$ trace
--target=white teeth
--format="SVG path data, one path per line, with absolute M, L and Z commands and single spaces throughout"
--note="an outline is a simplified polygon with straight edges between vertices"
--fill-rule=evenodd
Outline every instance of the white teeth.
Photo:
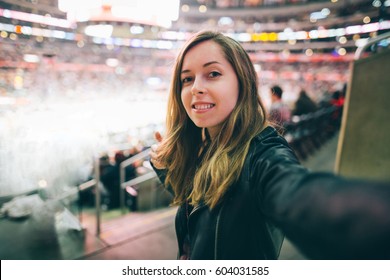
M 200 110 L 210 109 L 211 108 L 215 106 L 212 104 L 198 104 L 193 106 L 195 107 L 193 108 Z

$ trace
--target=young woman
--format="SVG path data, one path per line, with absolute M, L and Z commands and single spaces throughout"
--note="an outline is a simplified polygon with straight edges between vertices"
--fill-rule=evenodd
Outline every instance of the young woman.
M 205 31 L 197 34 L 185 44 L 178 56 L 175 65 L 168 104 L 166 136 L 156 135 L 159 144 L 152 148 L 151 161 L 162 182 L 171 190 L 174 196 L 173 204 L 179 206 L 175 222 L 180 259 L 277 259 L 285 234 L 293 242 L 310 258 L 333 259 L 390 258 L 390 188 L 388 184 L 347 180 L 331 174 L 312 173 L 300 165 L 294 153 L 286 142 L 267 121 L 265 109 L 259 98 L 257 75 L 247 54 L 238 42 L 220 33 Z

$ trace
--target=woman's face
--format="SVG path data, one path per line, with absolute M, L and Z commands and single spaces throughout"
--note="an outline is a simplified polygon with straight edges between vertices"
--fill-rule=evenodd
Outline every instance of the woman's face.
M 196 45 L 187 52 L 184 58 L 181 74 L 181 85 L 182 83 L 181 98 L 182 102 L 188 115 L 195 125 L 202 128 L 207 128 L 209 133 L 212 138 L 217 134 L 220 129 L 222 124 L 232 112 L 237 102 L 239 94 L 239 86 L 238 79 L 232 66 L 226 59 L 220 46 L 213 41 L 209 40 Z

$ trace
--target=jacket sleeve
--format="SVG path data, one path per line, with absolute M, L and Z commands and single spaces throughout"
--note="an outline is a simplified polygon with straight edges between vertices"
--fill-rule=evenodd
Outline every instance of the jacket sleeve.
M 165 185 L 165 181 L 167 173 L 167 170 L 165 169 L 158 169 L 154 166 L 152 162 L 150 161 L 152 167 L 160 181 L 173 196 L 174 194 L 174 192 L 171 186 L 169 185 Z
M 301 166 L 284 139 L 275 133 L 270 133 L 256 140 L 254 151 L 251 156 L 251 164 L 250 181 L 255 187 L 257 197 L 261 210 L 266 217 L 285 232 L 286 236 L 309 258 L 314 259 L 390 259 L 390 183 L 347 179 L 330 173 L 319 173 L 311 172 Z

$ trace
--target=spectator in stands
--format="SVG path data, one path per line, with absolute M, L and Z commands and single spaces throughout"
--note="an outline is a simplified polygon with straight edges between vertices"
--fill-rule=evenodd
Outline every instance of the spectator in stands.
M 107 207 L 110 209 L 114 209 L 120 207 L 120 163 L 126 159 L 122 151 L 115 152 L 114 161 L 114 165 L 110 161 L 108 155 L 102 156 L 100 160 L 100 180 L 103 184 L 108 193 L 108 200 Z M 126 179 L 134 175 L 134 169 L 130 165 L 126 170 Z
M 103 205 L 107 208 L 114 208 L 118 207 L 119 203 L 119 199 L 118 197 L 119 193 L 118 188 L 118 183 L 116 173 L 116 166 L 111 163 L 108 155 L 103 155 L 100 159 L 100 180 L 104 187 L 106 193 Z
M 314 112 L 317 110 L 317 106 L 315 102 L 307 95 L 306 91 L 302 89 L 299 94 L 299 96 L 295 103 L 295 107 L 292 113 L 292 115 L 302 115 Z
M 137 211 L 138 209 L 137 203 L 138 195 L 138 190 L 137 186 L 126 186 L 125 191 L 125 202 L 127 207 L 132 211 Z M 135 155 L 135 150 L 131 149 L 129 155 L 126 157 L 122 151 L 118 151 L 115 155 L 116 169 L 118 177 L 118 189 L 120 189 L 119 185 L 120 179 L 120 171 L 121 167 L 120 166 L 122 162 Z M 136 169 L 133 163 L 129 165 L 127 165 L 124 169 L 125 182 L 126 182 L 136 177 Z M 120 197 L 119 193 L 118 195 L 118 199 Z
M 332 95 L 332 99 L 330 101 L 331 104 L 338 107 L 342 107 L 344 104 L 345 99 L 344 97 L 344 93 L 340 90 L 335 90 Z
M 346 85 L 345 83 L 342 89 L 343 90 L 335 90 L 332 95 L 332 99 L 331 97 L 330 103 L 335 109 L 335 110 L 332 115 L 332 121 L 333 125 L 337 131 L 340 128 L 341 124 L 342 117 L 345 99 L 346 89 Z
M 281 87 L 277 85 L 273 85 L 270 90 L 271 96 L 271 105 L 269 113 L 269 119 L 270 121 L 275 123 L 275 124 L 283 126 L 286 122 L 290 121 L 291 116 L 291 112 L 290 109 L 287 104 L 284 103 L 282 99 L 283 91 Z
M 233 39 L 218 32 L 205 31 L 197 34 L 188 41 L 180 52 L 175 64 L 168 104 L 165 138 L 156 132 L 158 144 L 152 145 L 151 162 L 161 180 L 174 195 L 173 205 L 179 205 L 175 223 L 180 259 L 277 259 L 285 234 L 308 258 L 323 259 L 390 259 L 390 184 L 346 179 L 329 173 L 312 173 L 301 165 L 286 141 L 269 123 L 258 93 L 257 74 L 247 54 L 240 44 Z

